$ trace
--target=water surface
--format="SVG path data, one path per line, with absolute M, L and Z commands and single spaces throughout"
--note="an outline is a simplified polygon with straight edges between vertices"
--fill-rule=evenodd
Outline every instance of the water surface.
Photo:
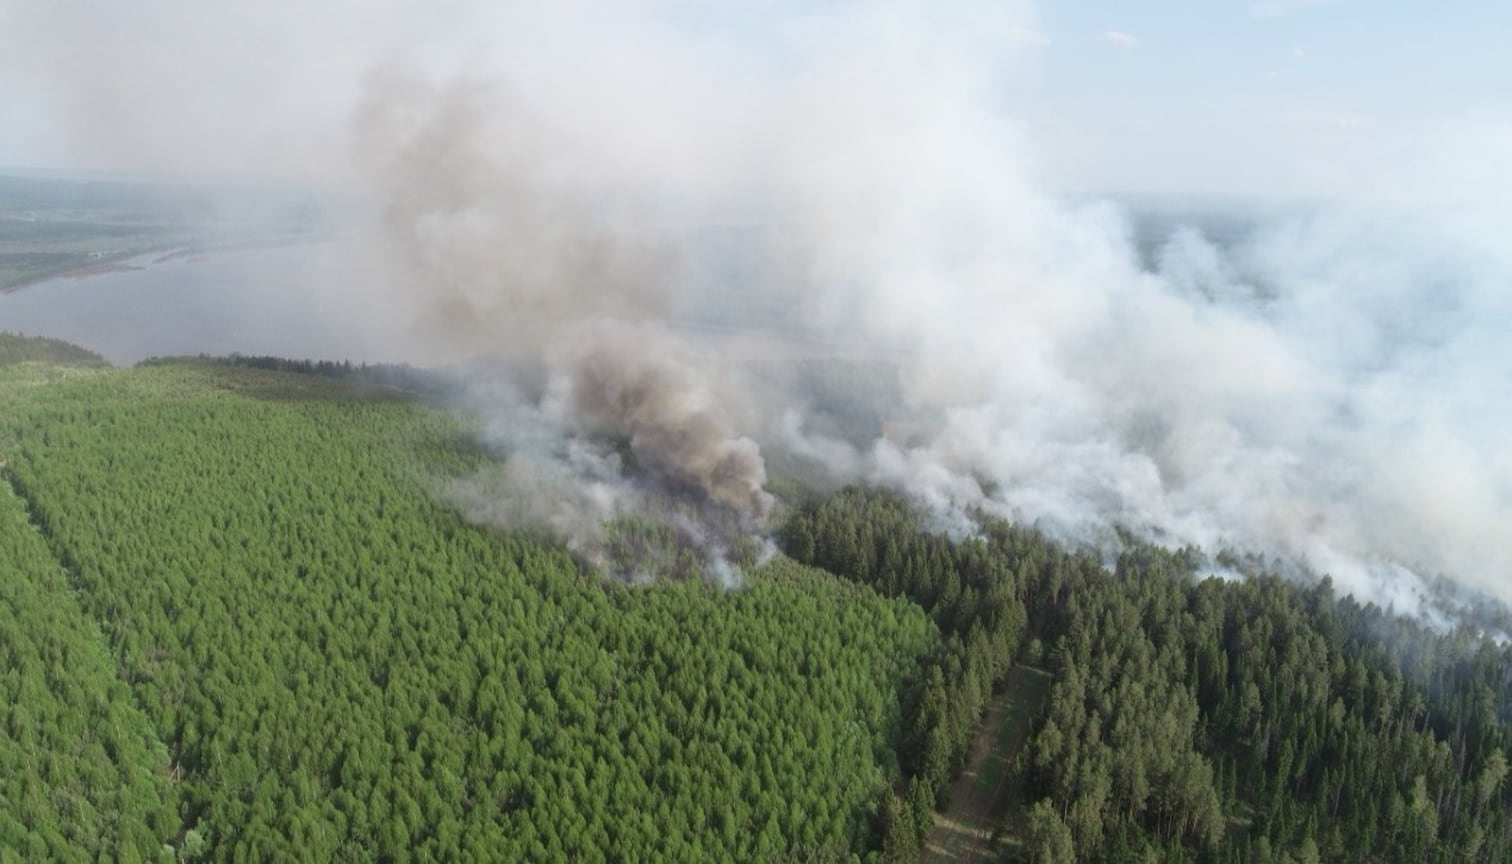
M 338 243 L 311 244 L 195 255 L 149 255 L 130 260 L 123 268 L 101 273 L 47 280 L 0 295 L 0 329 L 66 340 L 98 352 L 117 365 L 130 364 L 147 357 L 186 354 L 268 354 L 302 358 L 365 361 L 401 360 L 398 333 L 376 296 L 368 296 Z

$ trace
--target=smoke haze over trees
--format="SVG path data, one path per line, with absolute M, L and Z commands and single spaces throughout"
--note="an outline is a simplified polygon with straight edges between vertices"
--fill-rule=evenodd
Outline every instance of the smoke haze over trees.
M 810 459 L 811 471 L 893 484 L 947 512 L 974 505 L 1066 535 L 1112 545 L 1118 526 L 1159 541 L 1279 555 L 1332 574 L 1341 589 L 1407 607 L 1429 577 L 1444 573 L 1507 598 L 1512 471 L 1504 446 L 1510 362 L 1500 337 L 1510 319 L 1503 203 L 1467 180 L 1496 174 L 1495 123 L 1460 141 L 1465 170 L 1434 175 L 1444 160 L 1413 165 L 1385 202 L 1280 209 L 1236 236 L 1210 237 L 1201 222 L 1143 239 L 1115 204 L 1043 193 L 1034 126 L 1019 119 L 1011 93 L 1035 69 L 1034 8 L 1024 3 L 937 10 L 925 4 L 836 4 L 707 17 L 682 4 L 450 4 L 444 14 L 403 2 L 360 13 L 331 3 L 225 11 L 162 0 L 129 11 L 85 2 L 21 4 L 9 13 L 6 64 L 44 92 L 69 158 L 97 167 L 268 175 L 318 184 L 344 202 L 347 286 L 361 285 L 353 315 L 410 333 L 415 359 L 504 358 L 477 375 L 477 410 L 494 413 L 493 442 L 617 510 L 638 506 L 636 484 L 683 489 L 758 526 L 771 506 L 765 484 L 769 458 Z M 897 368 L 907 439 L 835 434 L 791 382 L 798 357 L 855 349 Z M 744 283 L 707 265 L 695 225 L 768 225 L 742 244 Z M 753 292 L 780 312 L 758 333 L 682 326 L 740 308 Z

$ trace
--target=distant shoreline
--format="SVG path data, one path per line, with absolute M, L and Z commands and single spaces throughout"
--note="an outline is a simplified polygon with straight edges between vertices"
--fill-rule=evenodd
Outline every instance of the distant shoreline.
M 127 263 L 132 259 L 161 250 L 150 250 L 145 252 L 139 251 L 112 256 L 108 256 L 75 266 L 70 266 L 25 276 L 15 281 L 0 286 L 0 294 L 8 294 L 15 293 L 48 281 L 63 279 L 77 280 L 114 272 L 121 272 L 144 269 Z
M 111 273 L 137 271 L 175 259 L 193 260 L 203 257 L 253 250 L 287 248 L 324 242 L 330 238 L 301 236 L 257 239 L 214 245 L 186 246 L 169 246 L 129 251 L 22 277 L 16 281 L 0 285 L 0 295 L 16 293 L 48 281 L 67 279 L 78 280 Z M 149 258 L 144 264 L 129 263 L 137 259 Z

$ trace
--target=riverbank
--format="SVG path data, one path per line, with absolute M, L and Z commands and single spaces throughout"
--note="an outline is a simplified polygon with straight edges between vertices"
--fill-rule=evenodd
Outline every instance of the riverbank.
M 4 256 L 0 254 L 0 294 L 14 293 L 53 280 L 79 280 L 106 274 L 141 270 L 172 261 L 196 261 L 209 257 L 251 251 L 272 250 L 325 243 L 331 238 L 323 235 L 295 234 L 266 236 L 213 244 L 193 244 L 175 243 L 136 249 L 78 260 L 46 269 L 8 274 L 4 266 Z
M 0 294 L 14 293 L 50 281 L 62 279 L 77 280 L 110 273 L 144 269 L 144 267 L 128 263 L 131 259 L 165 250 L 152 250 L 148 252 L 133 252 L 93 259 L 86 263 L 64 265 L 56 268 L 8 277 L 0 277 Z

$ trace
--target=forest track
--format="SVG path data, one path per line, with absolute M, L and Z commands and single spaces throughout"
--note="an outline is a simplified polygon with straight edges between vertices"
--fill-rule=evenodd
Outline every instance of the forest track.
M 973 735 L 967 766 L 950 790 L 950 803 L 946 810 L 936 813 L 933 827 L 920 854 L 919 861 L 924 863 L 990 861 L 997 857 L 1001 843 L 994 841 L 994 831 L 1008 798 L 1007 780 L 1013 762 L 1027 741 L 1033 720 L 1048 693 L 1052 678 L 1048 673 L 1025 666 L 1016 666 L 1009 673 L 1004 689 L 990 701 L 982 721 Z

